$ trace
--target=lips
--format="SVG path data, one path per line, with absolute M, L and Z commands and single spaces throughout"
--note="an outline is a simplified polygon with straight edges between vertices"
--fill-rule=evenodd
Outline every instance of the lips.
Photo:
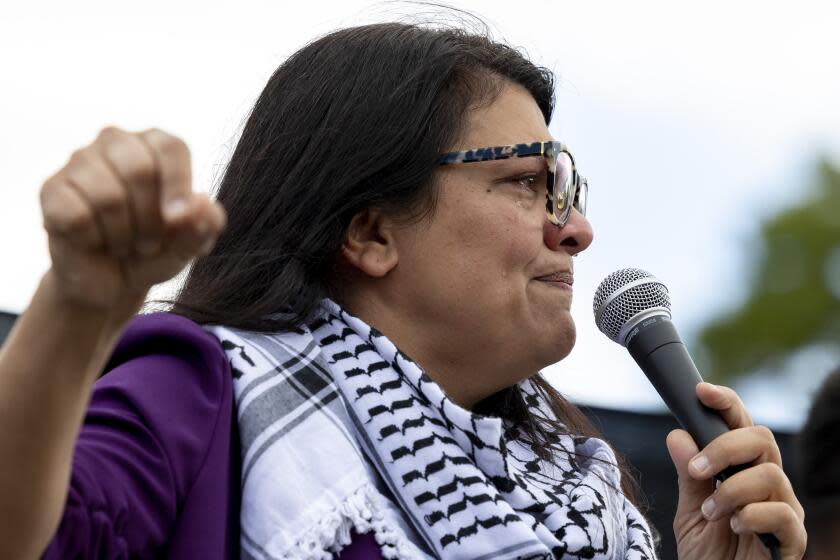
M 544 276 L 538 277 L 537 280 L 553 283 L 562 284 L 568 285 L 570 288 L 573 284 L 574 280 L 572 272 L 566 271 L 560 271 Z

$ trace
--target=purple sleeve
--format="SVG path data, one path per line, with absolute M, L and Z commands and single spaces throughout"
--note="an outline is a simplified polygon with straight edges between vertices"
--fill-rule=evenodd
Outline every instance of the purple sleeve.
M 203 466 L 209 445 L 217 428 L 222 395 L 222 375 L 227 372 L 227 362 L 217 340 L 193 323 L 171 314 L 137 317 L 128 328 L 110 361 L 108 373 L 97 382 L 74 452 L 70 489 L 63 518 L 43 558 L 157 558 L 164 555 L 182 502 Z
M 340 552 L 337 560 L 380 560 L 383 558 L 380 548 L 372 534 L 368 533 L 361 535 L 353 533 L 352 542 Z
M 48 560 L 71 558 L 236 558 L 238 547 L 238 499 L 231 503 L 220 490 L 231 472 L 238 487 L 238 463 L 231 469 L 231 462 L 239 460 L 238 439 L 230 429 L 232 400 L 229 364 L 217 339 L 189 320 L 171 314 L 153 314 L 136 317 L 124 333 L 105 370 L 107 374 L 97 381 L 74 451 L 69 493 L 61 522 L 43 557 Z M 371 534 L 359 535 L 339 555 L 340 560 L 378 560 L 383 557 Z

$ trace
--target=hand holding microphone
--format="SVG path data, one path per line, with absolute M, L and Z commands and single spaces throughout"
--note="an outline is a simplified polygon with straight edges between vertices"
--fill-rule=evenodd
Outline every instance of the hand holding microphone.
M 766 428 L 753 426 L 750 416 L 733 390 L 704 383 L 670 319 L 670 303 L 666 287 L 649 273 L 636 269 L 622 269 L 608 276 L 596 291 L 593 307 L 598 328 L 612 340 L 626 347 L 683 428 L 668 435 L 668 448 L 678 472 L 680 497 L 674 525 L 680 560 L 721 559 L 756 560 L 770 558 L 799 559 L 804 554 L 806 539 L 803 523 L 804 513 L 781 466 L 781 456 L 772 433 Z M 721 482 L 715 491 L 711 482 L 714 478 Z

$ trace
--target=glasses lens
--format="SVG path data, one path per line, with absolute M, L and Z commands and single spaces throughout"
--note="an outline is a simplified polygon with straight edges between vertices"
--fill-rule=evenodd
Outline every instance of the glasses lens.
M 560 152 L 556 157 L 556 164 L 554 176 L 553 200 L 553 213 L 560 225 L 564 225 L 568 217 L 572 204 L 571 198 L 574 194 L 572 191 L 572 163 L 568 154 L 564 152 Z
M 586 215 L 588 196 L 588 184 L 585 178 L 579 178 L 579 184 L 575 195 L 574 208 L 576 209 L 584 216 Z

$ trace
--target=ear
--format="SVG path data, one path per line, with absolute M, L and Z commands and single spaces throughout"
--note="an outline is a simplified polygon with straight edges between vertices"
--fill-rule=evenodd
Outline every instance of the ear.
M 353 218 L 347 230 L 345 241 L 341 249 L 341 253 L 348 263 L 369 276 L 374 277 L 383 277 L 398 264 L 398 254 L 393 232 L 394 222 L 387 218 L 380 209 L 370 208 L 358 212 Z

